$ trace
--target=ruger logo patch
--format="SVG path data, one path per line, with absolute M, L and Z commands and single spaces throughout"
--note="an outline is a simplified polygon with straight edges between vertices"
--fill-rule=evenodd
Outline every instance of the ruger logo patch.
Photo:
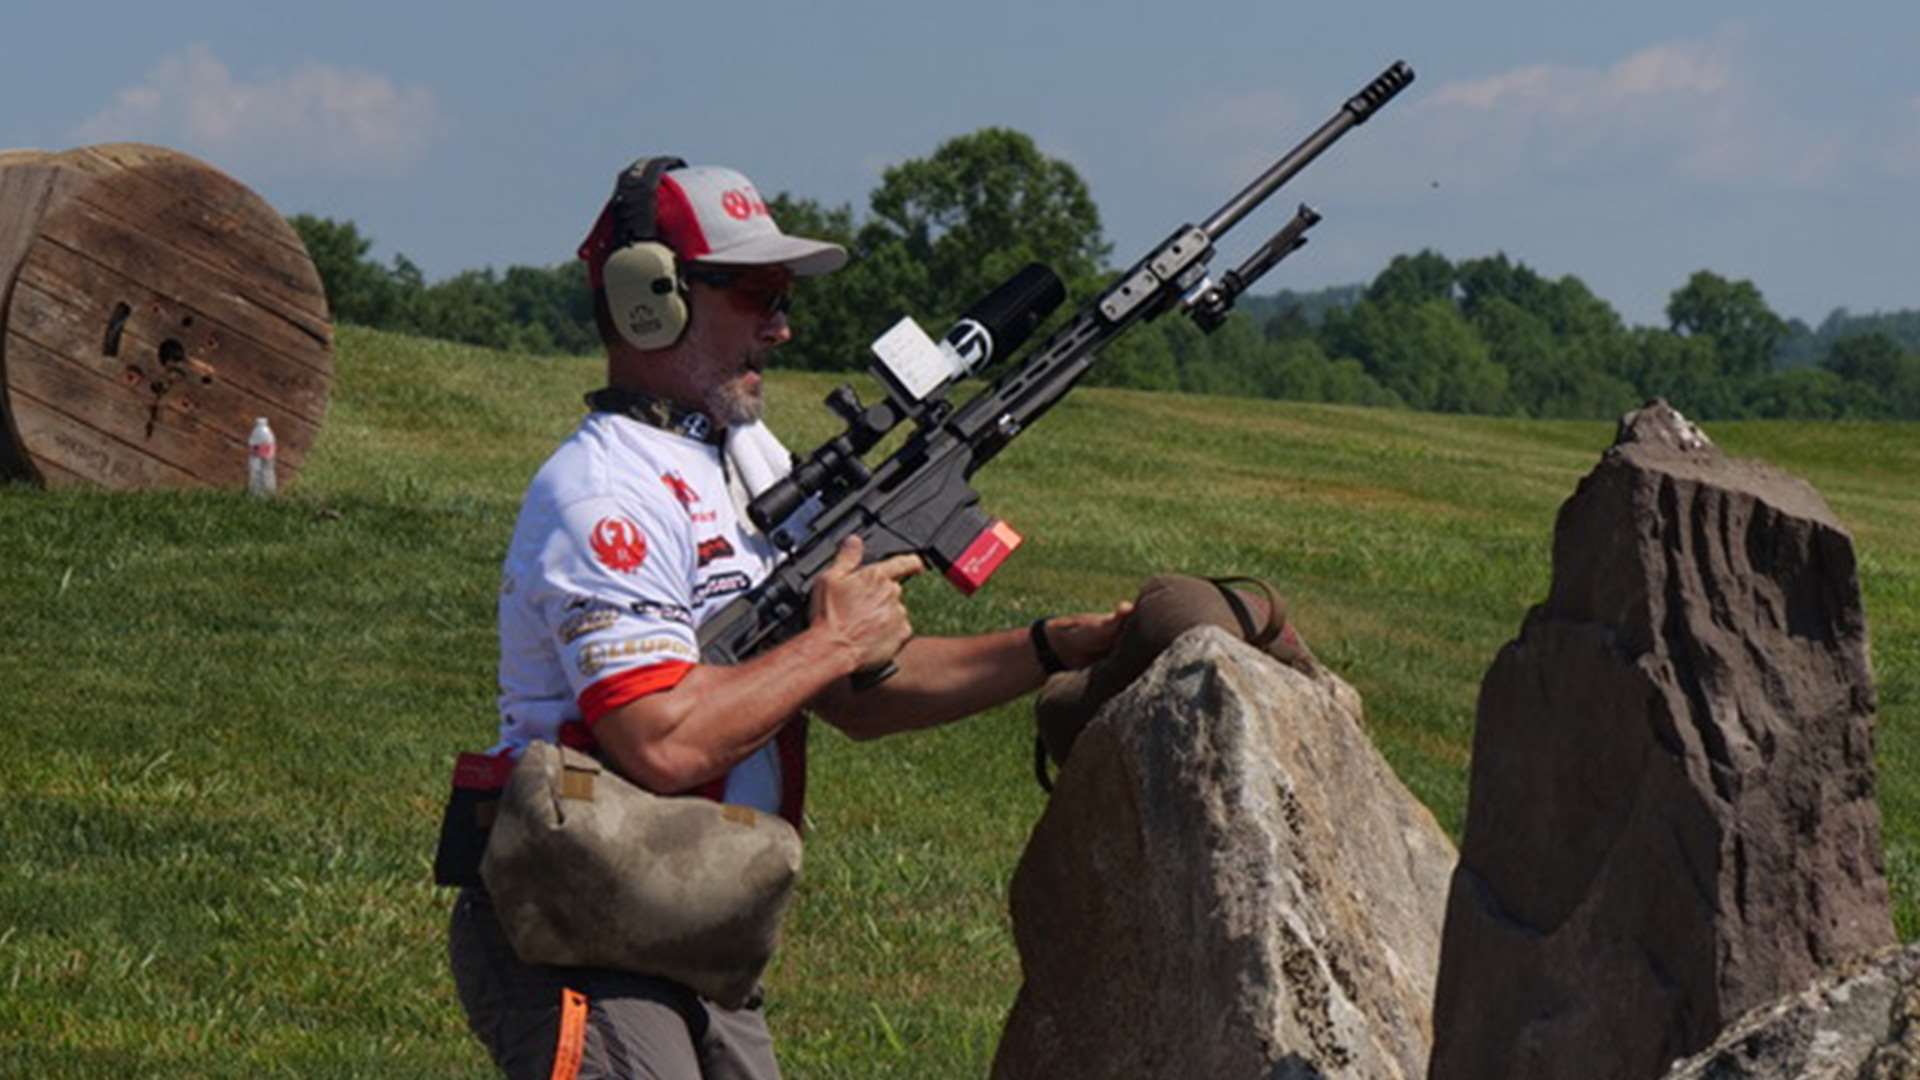
M 616 572 L 631 573 L 639 569 L 647 553 L 647 544 L 638 526 L 626 517 L 606 517 L 599 520 L 590 532 L 589 543 L 596 559 L 603 565 Z
M 698 566 L 703 567 L 716 560 L 730 557 L 735 554 L 735 549 L 724 536 L 718 536 L 700 541 L 697 547 Z

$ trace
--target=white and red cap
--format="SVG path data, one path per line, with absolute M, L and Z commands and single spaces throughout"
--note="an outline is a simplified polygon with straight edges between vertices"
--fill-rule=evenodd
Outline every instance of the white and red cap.
M 681 166 L 661 174 L 656 193 L 655 234 L 684 261 L 724 266 L 784 266 L 797 276 L 821 275 L 839 269 L 848 259 L 846 250 L 840 244 L 784 234 L 776 225 L 767 204 L 747 178 L 735 170 L 714 166 Z M 587 262 L 591 287 L 601 288 L 601 268 L 614 246 L 613 206 L 609 202 L 577 252 Z

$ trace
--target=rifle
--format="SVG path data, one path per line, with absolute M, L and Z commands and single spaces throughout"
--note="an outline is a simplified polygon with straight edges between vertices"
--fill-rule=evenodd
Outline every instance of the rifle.
M 1206 272 L 1217 240 L 1351 128 L 1361 124 L 1414 80 L 1413 69 L 1398 61 L 1346 102 L 1331 118 L 1200 225 L 1182 225 L 1037 347 L 1037 352 L 957 408 L 945 396 L 952 382 L 1014 352 L 1065 296 L 1060 280 L 1046 267 L 1031 263 L 980 301 L 936 344 L 908 318 L 874 342 L 874 372 L 887 388 L 886 400 L 865 407 L 849 385 L 830 392 L 825 405 L 846 423 L 846 431 L 823 444 L 749 504 L 749 518 L 787 555 L 762 584 L 738 597 L 702 624 L 698 637 L 703 663 L 737 664 L 805 629 L 812 585 L 848 534 L 861 536 L 869 562 L 901 553 L 918 553 L 967 595 L 977 590 L 1022 540 L 1008 525 L 982 511 L 967 479 L 1062 398 L 1088 370 L 1100 349 L 1132 326 L 1179 307 L 1208 333 L 1222 324 L 1240 293 L 1307 240 L 1304 234 L 1322 218 L 1306 204 L 1243 263 L 1212 282 Z M 905 420 L 916 429 L 879 467 L 869 468 L 860 457 Z M 855 686 L 872 686 L 893 673 L 892 665 L 855 676 Z

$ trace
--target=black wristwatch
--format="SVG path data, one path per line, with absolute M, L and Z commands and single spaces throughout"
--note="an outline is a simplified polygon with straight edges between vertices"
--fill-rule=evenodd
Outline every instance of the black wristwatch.
M 1030 636 L 1035 653 L 1042 668 L 1049 676 L 1067 670 L 1067 666 L 1055 651 L 1048 640 L 1045 627 L 1049 617 L 1042 617 L 1033 621 L 1030 627 Z

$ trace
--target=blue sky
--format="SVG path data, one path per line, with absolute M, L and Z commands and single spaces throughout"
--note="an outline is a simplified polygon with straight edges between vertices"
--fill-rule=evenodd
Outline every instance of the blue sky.
M 255 3 L 64 3 L 10 13 L 0 53 L 0 149 L 139 139 L 190 152 L 236 176 L 282 210 L 351 219 L 376 240 L 379 258 L 405 252 L 433 278 L 470 268 L 568 259 L 623 163 L 650 152 L 738 166 L 760 185 L 862 210 L 883 169 L 985 125 L 1016 127 L 1080 171 L 1100 206 L 1116 262 L 1129 262 L 1179 223 L 1203 219 L 1392 60 L 1407 59 L 1419 81 L 1228 238 L 1219 266 L 1231 265 L 1302 200 L 1328 216 L 1307 248 L 1262 283 L 1303 289 L 1370 279 L 1396 254 L 1432 248 L 1456 260 L 1501 251 L 1547 275 L 1576 274 L 1634 324 L 1663 324 L 1666 296 L 1698 268 L 1754 281 L 1778 313 L 1816 323 L 1837 305 L 1859 312 L 1919 306 L 1920 6 L 1911 0 L 1835 5 L 1615 0 L 1610 3 L 1154 3 L 821 0 L 812 4 L 727 0 L 687 3 Z

